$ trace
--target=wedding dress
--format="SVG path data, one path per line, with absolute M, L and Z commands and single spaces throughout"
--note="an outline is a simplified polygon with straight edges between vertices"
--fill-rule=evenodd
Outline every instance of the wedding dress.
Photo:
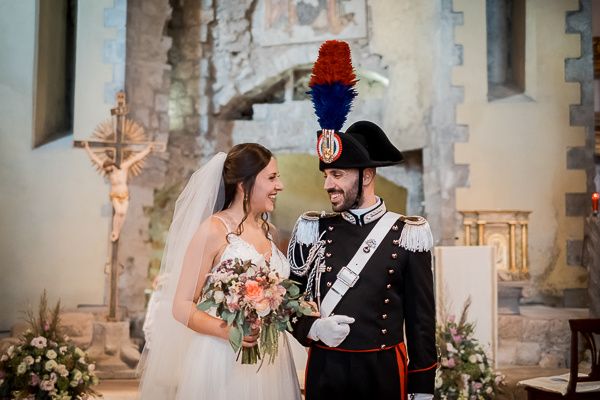
M 272 364 L 265 360 L 259 370 L 260 364 L 241 365 L 229 342 L 216 337 L 197 333 L 191 340 L 184 363 L 177 391 L 177 399 L 186 400 L 293 400 L 301 398 L 296 370 L 286 334 L 280 334 L 278 355 Z M 221 262 L 228 259 L 252 260 L 256 264 L 265 264 L 265 257 L 258 252 L 255 247 L 238 236 L 229 234 L 229 242 L 220 259 Z M 270 267 L 284 277 L 289 277 L 290 267 L 285 256 L 272 244 L 271 250 Z

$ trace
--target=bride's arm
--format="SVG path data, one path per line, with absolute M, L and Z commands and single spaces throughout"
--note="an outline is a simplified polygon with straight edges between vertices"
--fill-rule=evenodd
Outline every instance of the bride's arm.
M 197 302 L 207 279 L 207 275 L 210 271 L 218 254 L 226 242 L 226 233 L 223 226 L 213 218 L 210 218 L 201 225 L 188 246 L 184 259 L 182 269 L 174 299 L 173 308 L 173 314 L 176 319 L 198 333 L 210 335 L 228 340 L 229 334 L 229 329 L 224 321 L 196 308 Z

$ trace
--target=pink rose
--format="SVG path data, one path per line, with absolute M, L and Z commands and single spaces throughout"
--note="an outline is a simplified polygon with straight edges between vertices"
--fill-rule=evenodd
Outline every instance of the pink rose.
M 460 335 L 454 335 L 453 338 L 454 342 L 458 344 L 460 344 L 462 341 L 462 336 Z
M 451 314 L 453 315 L 449 315 L 447 321 L 450 323 L 454 323 L 455 321 L 455 317 L 456 319 L 455 315 Z
M 40 379 L 38 375 L 34 373 L 31 373 L 30 380 L 30 385 L 32 386 L 36 386 L 40 383 Z
M 245 281 L 246 297 L 247 299 L 253 301 L 257 301 L 261 299 L 263 295 L 263 290 L 261 286 L 256 281 L 252 280 Z
M 449 332 L 450 332 L 452 336 L 457 335 L 457 329 L 455 328 L 450 328 Z
M 449 358 L 447 362 L 447 367 L 450 368 L 454 368 L 456 365 L 454 358 Z

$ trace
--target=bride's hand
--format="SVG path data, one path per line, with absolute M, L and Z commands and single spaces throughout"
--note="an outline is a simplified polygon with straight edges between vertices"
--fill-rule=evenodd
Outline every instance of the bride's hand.
M 254 329 L 249 336 L 245 336 L 243 337 L 242 346 L 245 347 L 252 347 L 256 346 L 260 331 L 259 329 Z

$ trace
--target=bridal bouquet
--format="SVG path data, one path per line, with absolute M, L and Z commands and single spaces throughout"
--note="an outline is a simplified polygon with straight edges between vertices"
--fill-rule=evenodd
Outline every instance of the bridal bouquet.
M 238 259 L 229 259 L 224 261 L 211 273 L 201 302 L 197 305 L 199 309 L 206 311 L 212 308 L 216 308 L 216 315 L 225 321 L 231 329 L 229 339 L 234 351 L 242 356 L 241 364 L 255 364 L 265 356 L 271 364 L 277 356 L 279 333 L 293 329 L 289 321 L 300 316 L 314 314 L 314 309 L 311 304 L 301 299 L 300 290 L 294 281 L 280 277 L 278 273 L 271 270 L 268 264 L 258 265 L 251 262 Z M 258 344 L 253 347 L 242 347 L 242 338 L 260 329 Z

